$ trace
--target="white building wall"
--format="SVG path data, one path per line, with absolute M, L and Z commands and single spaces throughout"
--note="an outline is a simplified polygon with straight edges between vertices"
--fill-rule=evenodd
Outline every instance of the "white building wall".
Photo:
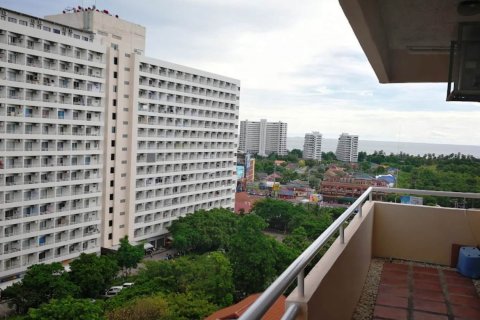
M 100 252 L 100 234 L 102 210 L 103 135 L 105 100 L 105 49 L 92 34 L 8 10 L 1 10 L 0 17 L 0 252 L 0 281 L 26 270 L 30 265 L 43 262 L 66 261 L 76 257 L 82 252 Z
M 322 136 L 323 135 L 318 132 L 311 132 L 313 133 L 309 133 L 305 134 L 304 144 L 303 151 L 303 159 L 321 160 Z
M 336 156 L 339 161 L 348 162 L 358 162 L 358 135 L 350 135 L 347 133 L 342 133 L 339 138 L 338 141 L 336 153 Z

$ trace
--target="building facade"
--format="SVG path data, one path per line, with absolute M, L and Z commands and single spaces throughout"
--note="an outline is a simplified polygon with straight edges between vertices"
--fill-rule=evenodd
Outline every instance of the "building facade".
M 303 151 L 303 158 L 306 159 L 317 160 L 321 161 L 321 156 L 322 150 L 321 152 L 322 144 L 322 136 L 323 135 L 318 132 L 311 132 L 313 133 L 309 133 L 305 134 L 304 144 Z
M 343 133 L 339 136 L 336 152 L 336 156 L 339 161 L 346 162 L 358 162 L 358 135 L 350 135 L 347 133 Z
M 66 262 L 83 252 L 98 253 L 101 247 L 115 248 L 126 234 L 134 242 L 147 241 L 157 246 L 162 244 L 171 221 L 199 209 L 222 207 L 234 209 L 235 155 L 238 137 L 239 81 L 234 79 L 187 67 L 145 57 L 145 28 L 117 18 L 105 12 L 82 10 L 47 17 L 43 19 L 3 9 L 0 13 L 0 176 L 0 281 L 21 272 L 34 263 L 60 261 Z
M 286 141 L 287 133 L 287 123 L 281 122 L 268 122 L 264 119 L 257 121 L 241 121 L 240 126 L 240 130 L 239 151 L 246 153 L 257 154 L 263 156 L 267 156 L 272 153 L 275 153 L 279 155 L 287 155 Z

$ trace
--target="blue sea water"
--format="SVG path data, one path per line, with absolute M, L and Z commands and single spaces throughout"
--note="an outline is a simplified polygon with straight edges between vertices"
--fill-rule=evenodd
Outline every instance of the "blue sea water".
M 382 150 L 387 154 L 393 153 L 397 154 L 401 152 L 413 155 L 433 154 L 438 155 L 442 154 L 447 155 L 461 153 L 459 154 L 471 155 L 477 158 L 480 158 L 480 146 L 466 145 L 438 144 L 423 143 L 401 142 L 382 141 L 362 140 L 360 137 L 359 142 L 359 151 L 364 151 L 369 154 L 374 152 Z M 291 150 L 296 148 L 297 149 L 303 150 L 304 137 L 287 137 L 287 149 Z M 322 141 L 322 152 L 328 152 L 330 151 L 335 152 L 338 139 L 324 139 Z

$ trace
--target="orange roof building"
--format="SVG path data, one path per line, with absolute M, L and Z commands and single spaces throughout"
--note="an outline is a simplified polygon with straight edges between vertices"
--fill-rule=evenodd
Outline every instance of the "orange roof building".
M 204 320 L 218 320 L 237 319 L 247 310 L 249 306 L 253 304 L 260 295 L 260 293 L 256 293 L 249 296 L 236 304 L 217 311 Z M 286 298 L 282 295 L 276 301 L 272 306 L 265 314 L 261 319 L 264 320 L 280 320 L 285 310 L 285 302 Z

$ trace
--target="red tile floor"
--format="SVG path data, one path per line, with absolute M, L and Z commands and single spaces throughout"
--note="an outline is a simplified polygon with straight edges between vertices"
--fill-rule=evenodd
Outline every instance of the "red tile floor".
M 383 266 L 374 312 L 374 319 L 417 320 L 455 320 L 480 320 L 480 299 L 471 279 L 464 277 L 455 271 L 438 269 L 430 267 L 415 266 L 411 263 L 407 264 L 391 263 L 386 262 Z

